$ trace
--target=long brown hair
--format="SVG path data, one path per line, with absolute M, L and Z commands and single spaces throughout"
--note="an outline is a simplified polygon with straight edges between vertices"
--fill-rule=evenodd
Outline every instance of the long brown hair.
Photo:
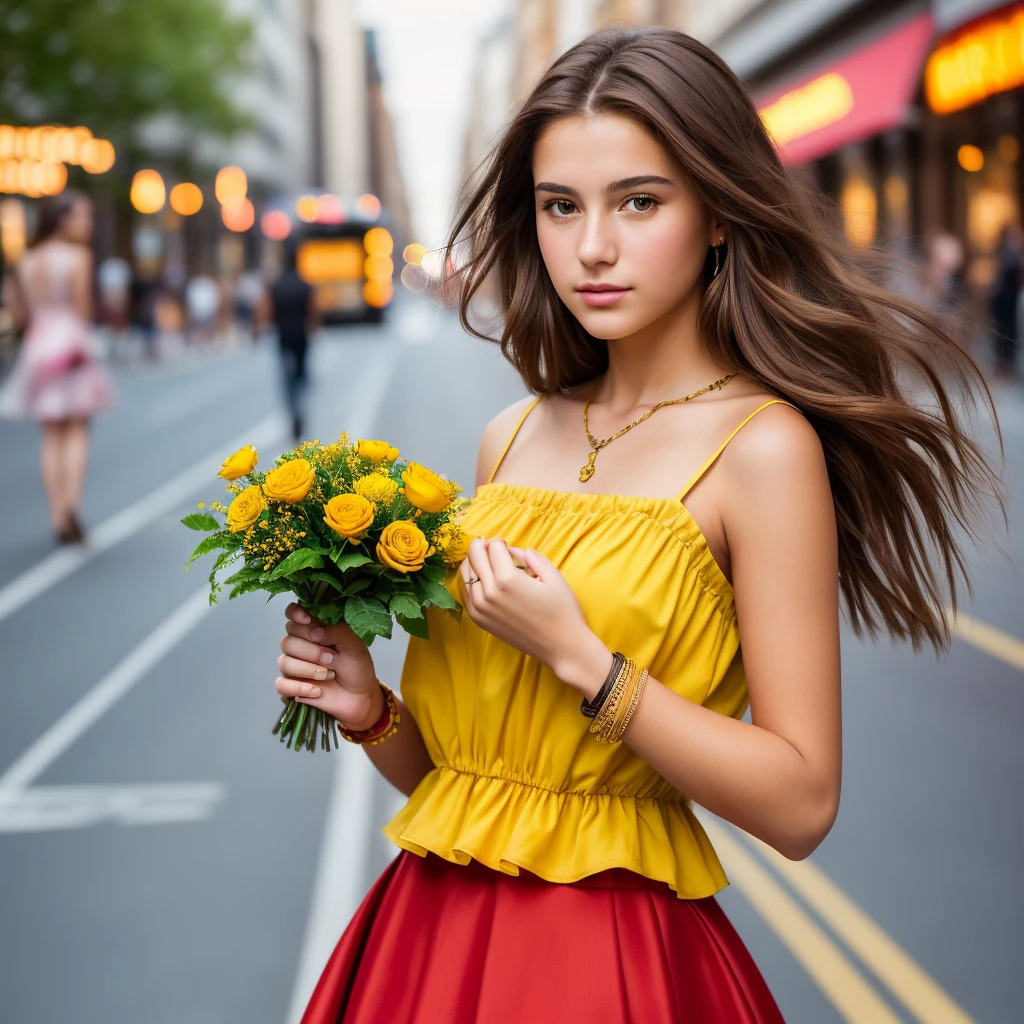
M 981 394 L 994 418 L 991 397 L 976 366 L 929 311 L 883 287 L 881 255 L 852 252 L 830 224 L 821 200 L 786 170 L 743 84 L 713 50 L 675 30 L 611 28 L 587 37 L 555 61 L 506 128 L 475 184 L 468 187 L 446 247 L 464 328 L 480 338 L 490 337 L 471 322 L 470 302 L 488 276 L 494 281 L 504 323 L 497 341 L 532 393 L 547 394 L 591 380 L 608 368 L 607 344 L 589 335 L 559 300 L 543 264 L 536 235 L 532 172 L 533 144 L 547 125 L 566 116 L 603 112 L 626 116 L 653 133 L 684 170 L 706 208 L 728 222 L 728 252 L 718 276 L 705 272 L 706 292 L 699 317 L 699 335 L 712 357 L 794 404 L 816 429 L 824 449 L 838 525 L 840 582 L 850 622 L 858 630 L 945 646 L 950 630 L 941 607 L 945 590 L 955 610 L 958 580 L 970 583 L 956 537 L 961 528 L 973 537 L 985 494 L 1000 494 L 998 480 L 962 423 Z

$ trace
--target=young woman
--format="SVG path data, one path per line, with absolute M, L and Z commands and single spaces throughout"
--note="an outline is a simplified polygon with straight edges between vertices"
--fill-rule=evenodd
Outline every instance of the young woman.
M 42 427 L 40 466 L 53 531 L 59 543 L 76 543 L 85 539 L 78 515 L 89 456 L 89 419 L 112 403 L 112 387 L 108 376 L 96 358 L 91 326 L 93 263 L 90 247 L 93 229 L 93 204 L 85 194 L 69 190 L 40 202 L 34 241 L 17 268 L 10 299 L 16 320 L 27 325 L 23 344 L 13 371 L 0 394 L 0 414 L 10 418 L 39 420 Z
M 455 582 L 465 615 L 430 615 L 430 640 L 411 639 L 401 682 L 404 708 L 378 682 L 370 653 L 346 627 L 326 627 L 291 605 L 276 690 L 332 712 L 358 733 L 377 769 L 411 799 L 385 831 L 403 851 L 375 885 L 337 946 L 303 1020 L 308 1024 L 336 1022 L 779 1021 L 779 1012 L 752 960 L 713 898 L 727 880 L 689 804 L 693 800 L 793 858 L 805 858 L 827 835 L 838 809 L 841 771 L 839 593 L 855 626 L 940 645 L 948 638 L 939 600 L 963 569 L 951 530 L 977 513 L 972 495 L 994 479 L 960 425 L 945 380 L 971 389 L 976 373 L 929 315 L 882 289 L 826 231 L 785 169 L 741 84 L 712 51 L 676 31 L 615 29 L 589 37 L 557 60 L 510 124 L 454 229 L 451 246 L 466 237 L 461 316 L 484 279 L 492 276 L 504 315 L 501 346 L 535 397 L 501 413 L 484 432 L 467 528 L 476 536 Z M 939 355 L 949 364 L 950 379 L 930 368 Z

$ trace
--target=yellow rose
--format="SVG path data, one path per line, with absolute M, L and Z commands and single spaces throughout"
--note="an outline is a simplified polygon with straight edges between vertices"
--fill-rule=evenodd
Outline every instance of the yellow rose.
M 382 507 L 387 507 L 393 499 L 398 490 L 398 485 L 392 480 L 375 472 L 357 479 L 353 483 L 354 491 L 376 505 Z
M 387 525 L 383 530 L 376 548 L 377 556 L 380 563 L 392 569 L 405 573 L 420 570 L 426 558 L 434 549 L 430 547 L 424 534 L 415 524 L 407 520 L 398 520 Z
M 343 494 L 331 498 L 324 507 L 325 514 L 324 521 L 328 527 L 341 536 L 351 539 L 365 532 L 372 524 L 375 512 L 373 504 L 360 494 Z
M 266 496 L 272 501 L 292 503 L 300 501 L 308 494 L 315 477 L 315 470 L 305 458 L 295 458 L 268 472 L 263 485 Z
M 410 462 L 402 474 L 402 479 L 405 486 L 402 491 L 411 504 L 425 512 L 434 513 L 442 511 L 451 503 L 453 496 L 452 486 L 431 470 L 415 462 Z
M 241 491 L 232 501 L 227 510 L 226 525 L 231 532 L 236 533 L 243 531 L 257 521 L 260 515 L 266 508 L 266 503 L 260 488 L 256 486 L 250 486 Z
M 361 456 L 369 459 L 374 462 L 380 462 L 384 460 L 395 461 L 401 452 L 384 441 L 359 439 L 356 444 L 356 452 Z
M 257 451 L 253 446 L 249 445 L 240 449 L 224 461 L 221 469 L 217 475 L 227 480 L 235 480 L 250 473 L 257 463 L 258 459 Z

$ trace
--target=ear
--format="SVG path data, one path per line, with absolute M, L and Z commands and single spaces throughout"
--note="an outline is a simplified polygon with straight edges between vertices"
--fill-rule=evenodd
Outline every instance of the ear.
M 720 245 L 728 240 L 728 221 L 713 213 L 710 219 L 709 246 L 715 246 Z

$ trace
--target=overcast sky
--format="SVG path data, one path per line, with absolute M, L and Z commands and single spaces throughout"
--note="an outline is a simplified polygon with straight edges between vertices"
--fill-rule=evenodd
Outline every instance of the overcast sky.
M 363 25 L 377 29 L 379 54 L 387 103 L 394 122 L 403 177 L 412 212 L 414 229 L 422 243 L 432 248 L 443 243 L 457 189 L 469 88 L 479 38 L 511 7 L 508 0 L 356 0 L 357 16 Z

